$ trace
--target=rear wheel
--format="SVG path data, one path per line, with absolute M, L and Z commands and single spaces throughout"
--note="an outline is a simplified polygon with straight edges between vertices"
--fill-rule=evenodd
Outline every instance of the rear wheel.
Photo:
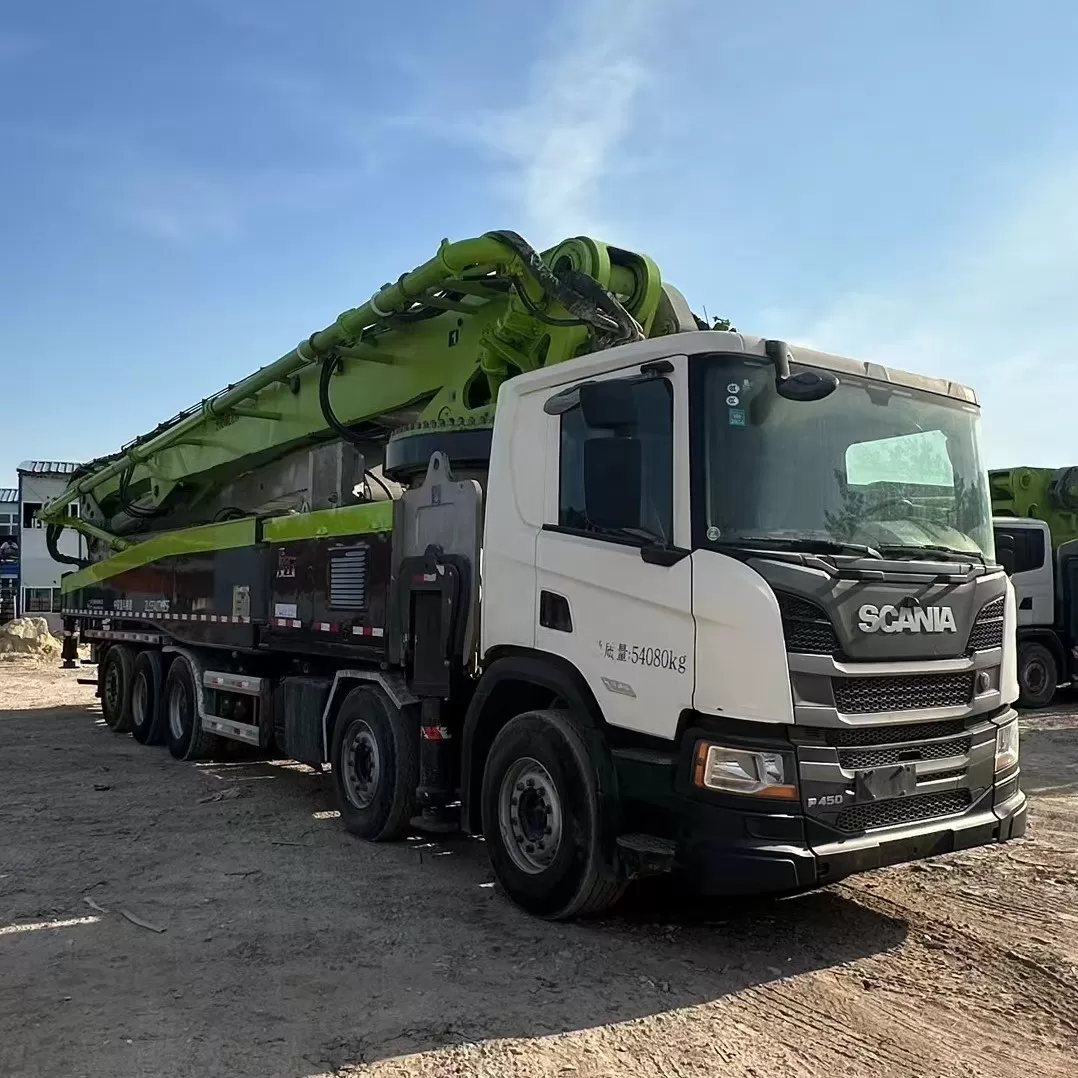
M 103 716 L 107 726 L 115 733 L 126 733 L 132 729 L 131 697 L 133 677 L 134 656 L 130 648 L 119 643 L 108 649 L 101 667 L 100 676 L 101 701 Z
M 202 729 L 198 713 L 195 678 L 189 662 L 183 655 L 177 655 L 171 663 L 165 682 L 163 697 L 164 710 L 167 718 L 166 740 L 170 754 L 175 758 L 189 760 L 211 758 L 218 744 L 218 738 Z
M 416 708 L 397 709 L 378 689 L 364 686 L 351 690 L 342 704 L 334 728 L 331 756 L 336 797 L 343 824 L 350 833 L 372 841 L 394 841 L 406 835 L 416 806 L 416 794 L 419 778 L 419 717 Z
M 1033 640 L 1020 644 L 1018 656 L 1019 705 L 1028 708 L 1038 708 L 1047 706 L 1054 697 L 1058 682 L 1058 672 L 1055 659 L 1049 648 Z
M 626 885 L 603 854 L 604 821 L 594 754 L 564 711 L 550 710 L 524 713 L 511 720 L 496 736 L 485 765 L 482 792 L 483 829 L 495 875 L 511 899 L 529 912 L 553 921 L 598 914 L 616 903 Z
M 132 735 L 140 744 L 157 745 L 164 743 L 168 719 L 163 699 L 164 664 L 161 654 L 153 650 L 145 650 L 137 656 L 134 663 L 131 699 L 132 725 Z

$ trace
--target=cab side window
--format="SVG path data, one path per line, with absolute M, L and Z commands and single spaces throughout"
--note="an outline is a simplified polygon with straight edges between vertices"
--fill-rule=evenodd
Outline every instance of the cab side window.
M 638 382 L 631 387 L 636 416 L 634 423 L 615 430 L 588 426 L 579 406 L 571 408 L 560 416 L 560 462 L 558 526 L 567 530 L 611 538 L 668 543 L 673 542 L 673 396 L 671 383 L 661 378 Z M 614 531 L 596 525 L 589 517 L 585 485 L 584 446 L 589 440 L 614 437 L 638 439 L 641 465 L 639 513 L 631 528 Z

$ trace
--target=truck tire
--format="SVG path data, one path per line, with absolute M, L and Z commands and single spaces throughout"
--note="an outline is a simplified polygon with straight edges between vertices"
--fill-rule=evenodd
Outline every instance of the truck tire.
M 1041 708 L 1047 706 L 1054 697 L 1058 682 L 1058 671 L 1055 657 L 1047 646 L 1035 641 L 1028 641 L 1020 644 L 1018 656 L 1019 705 L 1028 708 Z
M 417 708 L 397 709 L 382 692 L 372 687 L 363 686 L 351 690 L 343 701 L 334 726 L 331 756 L 337 804 L 345 828 L 358 837 L 377 842 L 395 841 L 407 835 L 416 807 L 416 794 L 419 781 L 419 717 Z
M 159 745 L 164 743 L 168 721 L 167 710 L 164 705 L 163 692 L 164 668 L 162 656 L 157 650 L 144 650 L 137 655 L 134 661 L 131 700 L 132 722 L 132 737 L 142 745 Z
M 125 645 L 117 644 L 109 648 L 100 669 L 101 706 L 105 724 L 115 733 L 128 733 L 132 726 L 131 699 L 134 659 L 133 651 Z
M 182 655 L 176 655 L 169 668 L 165 681 L 162 701 L 167 719 L 166 742 L 170 753 L 175 759 L 190 760 L 211 759 L 218 745 L 218 738 L 202 729 L 197 710 L 195 677 L 188 660 Z
M 513 718 L 496 735 L 484 768 L 481 803 L 484 834 L 495 875 L 510 899 L 530 913 L 553 921 L 599 914 L 615 904 L 626 885 L 602 854 L 603 810 L 596 779 L 597 767 L 591 750 L 564 710 L 527 711 Z

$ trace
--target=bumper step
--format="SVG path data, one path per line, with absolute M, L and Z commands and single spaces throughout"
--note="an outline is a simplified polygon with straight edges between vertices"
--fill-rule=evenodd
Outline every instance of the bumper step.
M 618 836 L 616 843 L 626 869 L 628 880 L 667 873 L 672 869 L 676 853 L 676 844 L 670 840 L 642 833 L 631 833 Z

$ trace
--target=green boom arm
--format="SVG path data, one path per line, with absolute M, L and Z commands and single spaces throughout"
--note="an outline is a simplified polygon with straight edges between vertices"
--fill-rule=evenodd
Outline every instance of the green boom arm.
M 1000 517 L 1026 517 L 1039 519 L 1048 524 L 1053 549 L 1078 537 L 1078 469 L 1072 466 L 1057 469 L 1021 467 L 988 471 L 993 514 Z
M 490 427 L 500 382 L 516 373 L 565 360 L 597 348 L 688 328 L 683 301 L 661 279 L 656 265 L 646 256 L 614 248 L 584 237 L 568 240 L 540 256 L 512 232 L 498 232 L 454 243 L 443 241 L 436 255 L 274 362 L 132 442 L 118 454 L 89 463 L 40 515 L 45 522 L 77 528 L 115 548 L 124 545 L 107 522 L 136 519 L 148 517 L 175 494 L 190 502 L 214 487 L 302 445 L 324 438 L 330 426 L 319 400 L 319 377 L 329 362 L 333 413 L 345 425 L 376 424 L 397 432 L 439 426 Z M 67 517 L 65 506 L 83 497 L 96 509 L 88 520 Z

